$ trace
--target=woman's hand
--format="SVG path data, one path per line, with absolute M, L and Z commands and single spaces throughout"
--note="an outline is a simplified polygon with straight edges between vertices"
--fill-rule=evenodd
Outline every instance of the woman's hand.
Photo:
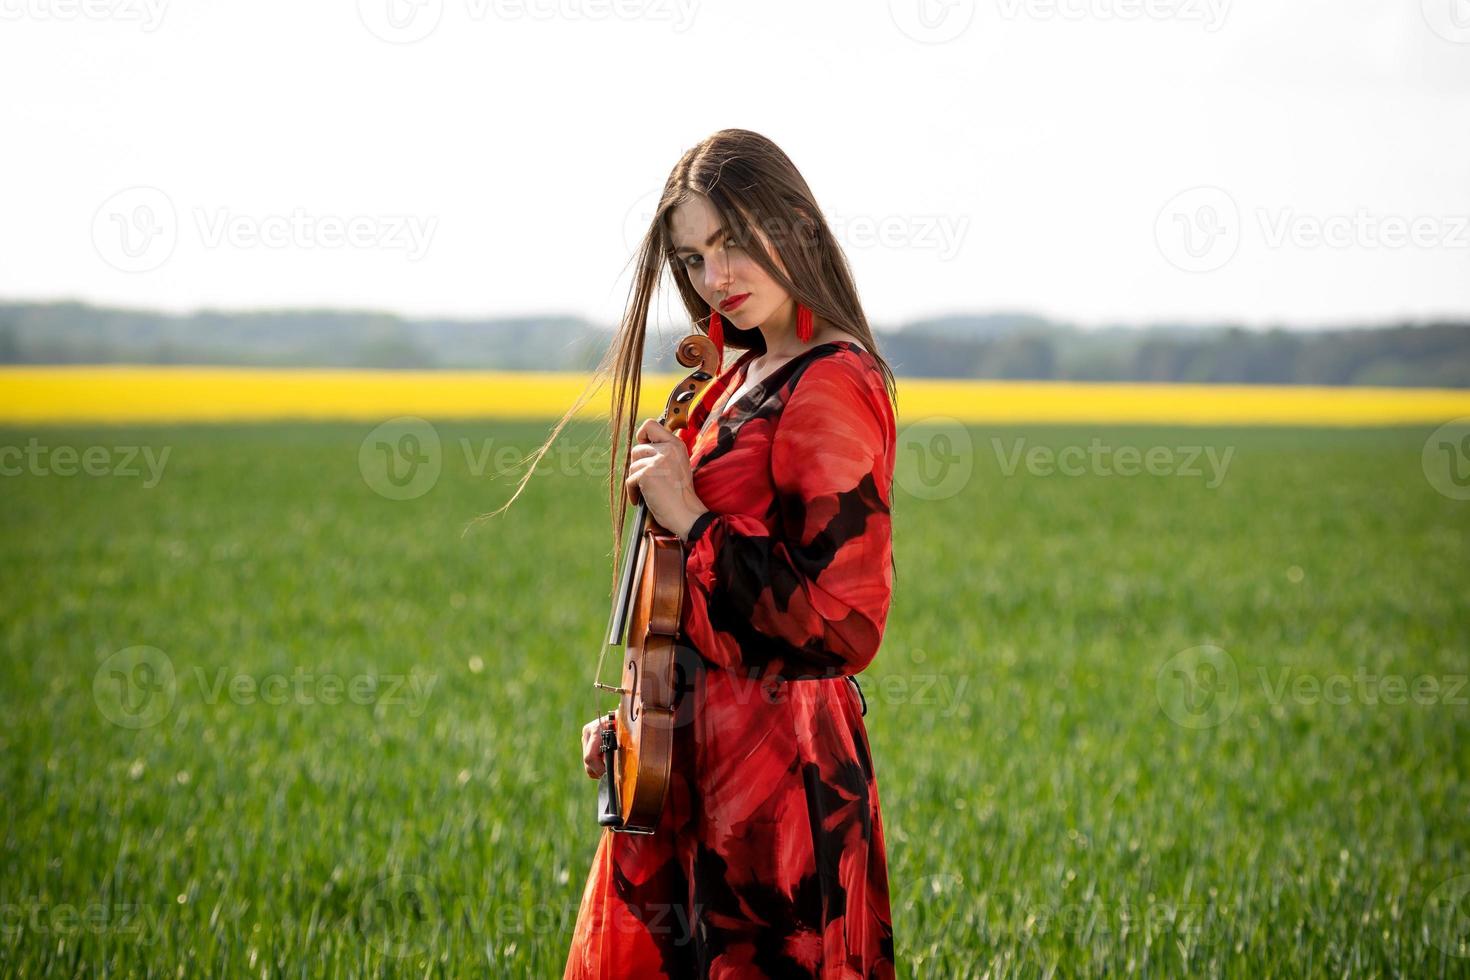
M 585 771 L 590 778 L 597 779 L 601 777 L 605 768 L 601 748 L 600 732 L 603 727 L 612 727 L 613 721 L 604 715 L 586 724 L 582 730 L 582 741 Z
M 654 419 L 647 419 L 638 430 L 629 456 L 630 464 L 625 489 L 630 490 L 636 486 L 658 524 L 684 540 L 695 519 L 708 509 L 693 491 L 693 476 L 686 445 L 678 436 Z

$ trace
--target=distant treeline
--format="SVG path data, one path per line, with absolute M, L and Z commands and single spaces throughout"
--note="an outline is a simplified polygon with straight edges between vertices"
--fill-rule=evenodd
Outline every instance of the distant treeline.
M 877 332 L 879 348 L 900 377 L 1470 387 L 1470 321 L 1406 323 L 1327 330 L 1255 330 L 1229 325 L 1164 324 L 1086 329 L 1025 314 L 991 314 L 922 320 Z M 470 320 L 413 319 L 369 311 L 313 310 L 267 311 L 203 311 L 182 315 L 64 303 L 0 303 L 0 364 L 134 363 L 419 369 L 590 370 L 612 339 L 608 328 L 571 315 Z M 674 370 L 668 350 L 681 331 L 668 326 L 651 332 L 645 364 L 649 370 Z

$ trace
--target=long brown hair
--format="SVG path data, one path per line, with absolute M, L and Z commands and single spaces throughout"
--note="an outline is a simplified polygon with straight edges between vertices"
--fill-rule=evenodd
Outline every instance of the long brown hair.
M 698 194 L 708 199 L 720 217 L 724 228 L 784 290 L 824 321 L 860 340 L 880 366 L 891 403 L 898 403 L 894 373 L 881 355 L 860 302 L 848 263 L 804 178 L 786 154 L 768 138 L 746 129 L 722 129 L 684 153 L 669 174 L 652 220 L 637 251 L 635 277 L 620 328 L 594 373 L 592 385 L 564 415 L 541 448 L 526 459 L 533 461 L 510 500 L 495 512 L 476 518 L 476 522 L 498 514 L 513 503 L 566 423 L 610 374 L 613 380 L 608 497 L 613 537 L 613 588 L 617 586 L 617 558 L 621 550 L 628 459 L 638 425 L 637 412 L 648 317 L 654 293 L 666 268 L 672 276 L 690 320 L 707 334 L 711 310 L 688 279 L 687 271 L 675 254 L 668 220 L 675 209 Z M 725 347 L 764 352 L 764 338 L 759 329 L 740 329 L 727 320 L 723 323 Z M 768 241 L 791 276 L 784 275 L 762 243 Z

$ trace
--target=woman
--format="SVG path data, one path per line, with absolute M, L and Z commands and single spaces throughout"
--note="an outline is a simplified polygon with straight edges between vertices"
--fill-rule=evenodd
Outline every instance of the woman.
M 890 509 L 895 440 L 893 375 L 878 353 L 845 261 L 805 181 L 779 147 L 749 130 L 722 130 L 686 153 L 671 173 L 642 248 L 633 299 L 609 360 L 616 363 L 612 433 L 626 432 L 626 479 L 608 486 L 613 513 L 621 518 L 626 489 L 637 487 L 656 522 L 686 542 L 686 590 L 678 651 L 686 676 L 676 721 L 672 780 L 658 830 L 650 837 L 604 831 L 586 883 L 565 971 L 565 977 L 892 977 L 894 970 L 886 855 L 874 772 L 862 717 L 867 709 L 855 679 L 879 650 L 893 586 Z M 720 348 L 726 343 L 746 351 L 711 383 L 679 435 L 648 418 L 634 431 L 626 406 L 634 406 L 650 299 L 666 263 L 691 316 Z M 598 718 L 582 729 L 584 767 L 591 778 L 602 774 Z M 622 522 L 614 520 L 615 555 Z

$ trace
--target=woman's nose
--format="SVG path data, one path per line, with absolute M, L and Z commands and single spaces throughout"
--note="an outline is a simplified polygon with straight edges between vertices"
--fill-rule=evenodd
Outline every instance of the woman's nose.
M 712 258 L 705 263 L 706 281 L 707 292 L 714 293 L 719 291 L 721 287 L 726 286 L 729 280 L 728 272 L 730 267 L 724 255 Z

